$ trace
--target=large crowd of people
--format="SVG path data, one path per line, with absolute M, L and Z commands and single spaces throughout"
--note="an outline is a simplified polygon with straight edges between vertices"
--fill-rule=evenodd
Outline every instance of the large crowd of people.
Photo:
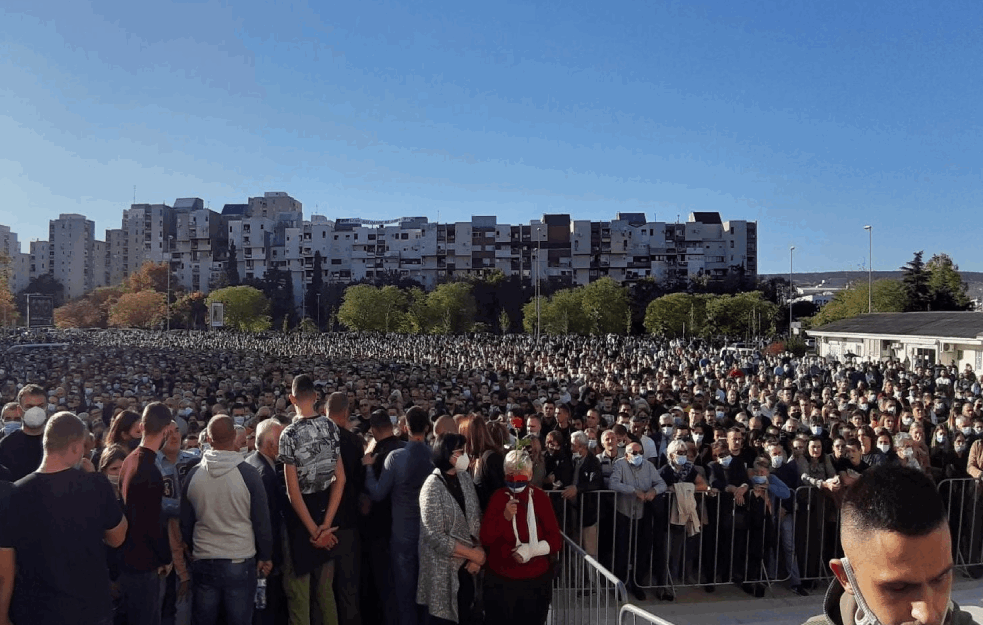
M 760 597 L 768 580 L 787 579 L 792 591 L 806 596 L 839 550 L 838 508 L 845 490 L 869 468 L 884 463 L 915 468 L 936 482 L 948 506 L 955 560 L 968 575 L 983 576 L 983 382 L 972 369 L 925 362 L 844 362 L 643 337 L 412 336 L 348 334 L 255 334 L 119 331 L 12 332 L 0 336 L 3 437 L 0 447 L 0 623 L 297 623 L 545 623 L 563 534 L 612 570 L 639 600 L 652 588 L 659 599 L 672 600 L 675 586 L 733 583 Z

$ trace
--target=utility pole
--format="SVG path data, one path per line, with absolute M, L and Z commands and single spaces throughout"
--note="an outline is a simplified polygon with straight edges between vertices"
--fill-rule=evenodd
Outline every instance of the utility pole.
M 167 331 L 170 332 L 171 310 L 171 298 L 170 294 L 171 282 L 171 259 L 172 253 L 171 251 L 173 239 L 173 235 L 168 235 L 168 245 L 166 257 L 167 281 Z
M 868 272 L 868 315 L 872 312 L 872 225 L 867 225 L 863 228 L 869 232 L 869 249 Z
M 792 333 L 792 309 L 794 296 L 793 283 L 793 253 L 795 249 L 795 246 L 790 246 L 790 261 L 789 284 L 789 336 L 791 339 Z

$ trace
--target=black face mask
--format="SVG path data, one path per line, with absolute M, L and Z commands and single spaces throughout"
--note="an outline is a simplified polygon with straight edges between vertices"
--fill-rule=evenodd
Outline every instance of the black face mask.
M 132 439 L 128 441 L 127 440 L 126 445 L 127 449 L 132 452 L 138 448 L 140 444 L 140 439 Z

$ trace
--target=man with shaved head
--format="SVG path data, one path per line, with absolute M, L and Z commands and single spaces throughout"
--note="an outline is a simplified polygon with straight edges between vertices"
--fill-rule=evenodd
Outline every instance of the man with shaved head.
M 193 558 L 192 573 L 194 581 L 192 610 L 197 623 L 208 625 L 217 623 L 224 605 L 225 622 L 231 625 L 250 625 L 252 621 L 257 575 L 268 575 L 272 568 L 271 558 L 273 538 L 265 488 L 258 471 L 244 460 L 236 447 L 236 426 L 232 417 L 220 414 L 209 421 L 207 430 L 213 448 L 205 452 L 200 463 L 189 471 L 182 493 L 181 514 L 181 528 L 185 543 L 191 545 Z
M 944 502 L 931 479 L 921 471 L 892 465 L 880 465 L 863 473 L 856 483 L 846 491 L 841 510 L 841 539 L 844 557 L 830 560 L 830 567 L 836 577 L 826 594 L 824 616 L 811 619 L 808 624 L 828 623 L 834 625 L 967 625 L 974 623 L 973 618 L 950 600 L 953 571 L 951 535 Z

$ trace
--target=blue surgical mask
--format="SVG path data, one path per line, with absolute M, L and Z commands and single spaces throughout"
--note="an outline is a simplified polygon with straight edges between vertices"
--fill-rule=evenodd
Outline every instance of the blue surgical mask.
M 721 466 L 726 467 L 724 468 L 729 467 L 732 461 L 732 456 L 728 456 L 720 458 L 719 457 L 719 462 Z
M 632 457 L 630 461 L 633 465 L 637 467 L 641 465 L 644 459 L 643 459 L 642 455 L 638 454 L 633 456 Z
M 753 476 L 751 479 L 755 485 L 764 485 L 768 483 L 768 478 L 765 476 Z

